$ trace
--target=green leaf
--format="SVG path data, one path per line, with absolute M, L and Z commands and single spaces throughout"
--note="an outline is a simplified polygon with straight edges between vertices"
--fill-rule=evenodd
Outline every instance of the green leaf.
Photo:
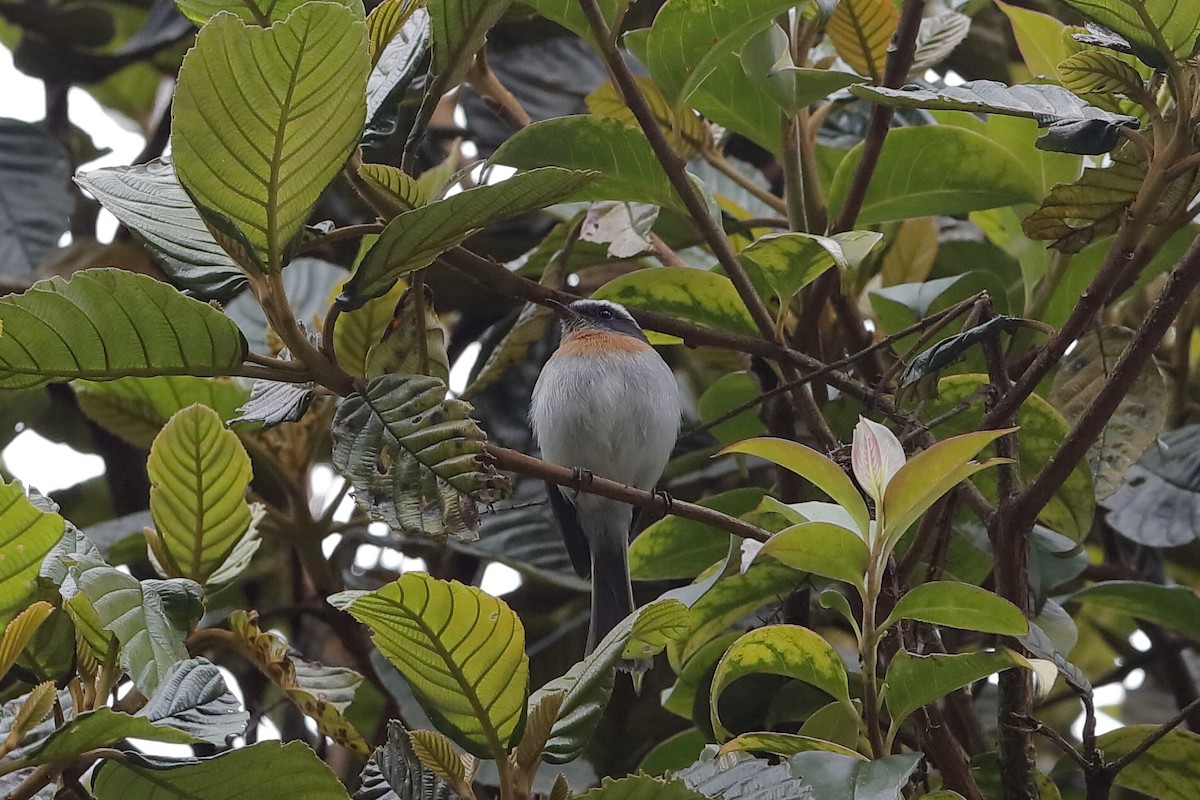
M 1117 785 L 1159 800 L 1192 800 L 1200 790 L 1200 734 L 1175 728 L 1117 774 L 1115 781 Z M 1096 746 L 1110 763 L 1130 752 L 1158 729 L 1156 724 L 1124 726 L 1098 737 Z
M 721 444 L 727 445 L 766 433 L 766 427 L 754 404 L 762 391 L 759 381 L 747 371 L 736 371 L 724 375 L 708 386 L 697 400 L 696 409 L 700 419 L 707 427 L 713 437 Z M 744 407 L 741 411 L 731 418 L 716 424 L 711 424 L 736 407 Z M 712 563 L 719 555 L 707 562 Z
M 660 776 L 685 768 L 696 760 L 708 743 L 705 734 L 693 726 L 671 736 L 655 745 L 638 765 L 638 771 L 655 776 Z
M 416 12 L 425 6 L 424 0 L 384 0 L 368 14 L 365 21 L 368 29 L 368 37 L 372 59 L 372 69 L 378 65 L 385 51 Z
M 427 0 L 427 7 L 430 15 L 433 38 L 433 55 L 432 72 L 437 78 L 438 85 L 447 89 L 460 82 L 467 72 L 476 54 L 483 48 L 487 33 L 500 19 L 508 9 L 512 0 Z
M 1065 24 L 1055 17 L 1029 9 L 994 0 L 997 6 L 1009 19 L 1018 46 L 1026 66 L 1035 77 L 1052 79 L 1057 75 L 1056 68 L 1070 54 L 1064 39 Z
M 1169 60 L 1182 60 L 1194 55 L 1200 47 L 1200 5 L 1192 3 L 1181 3 L 1177 0 L 1065 0 L 1068 4 L 1130 42 L 1139 58 L 1151 66 L 1162 69 Z M 1157 40 L 1159 36 L 1165 47 L 1160 47 Z M 1143 11 L 1148 21 L 1142 17 Z
M 773 24 L 752 37 L 739 53 L 745 75 L 755 84 L 764 88 L 785 113 L 793 114 L 839 90 L 866 80 L 859 75 L 835 70 L 795 66 L 789 48 L 787 35 L 778 24 Z
M 723 559 L 728 552 L 730 541 L 729 534 L 695 521 L 669 515 L 647 527 L 630 543 L 629 554 L 630 573 L 634 580 L 655 580 L 692 579 L 714 563 Z M 757 488 L 743 488 L 721 493 L 700 501 L 699 505 L 736 516 L 751 512 L 763 498 L 764 490 Z
M 771 24 L 775 17 L 788 11 L 796 4 L 795 0 L 669 0 L 656 16 L 647 41 L 646 63 L 664 96 L 671 105 L 681 107 L 722 62 L 737 61 L 733 57 L 754 34 Z
M 978 80 L 934 91 L 925 89 L 890 89 L 882 87 L 856 86 L 849 90 L 857 96 L 887 105 L 931 109 L 966 111 L 976 113 L 993 113 L 1034 119 L 1048 131 L 1035 143 L 1038 148 L 1052 151 L 1091 155 L 1101 155 L 1109 152 L 1119 143 L 1121 128 L 1137 129 L 1140 124 L 1136 117 L 1108 112 L 1091 105 L 1071 92 L 1059 86 L 1046 84 L 1007 86 L 996 81 Z
M 870 526 L 870 516 L 863 498 L 844 470 L 831 460 L 818 452 L 797 443 L 782 439 L 762 437 L 746 441 L 725 449 L 720 454 L 737 453 L 757 456 L 784 467 L 799 475 L 817 487 L 849 512 L 859 529 L 859 533 L 865 538 Z
M 87 751 L 113 744 L 130 737 L 170 743 L 189 744 L 197 741 L 197 737 L 169 726 L 155 724 L 142 716 L 134 716 L 105 707 L 81 713 L 74 719 L 59 728 L 28 754 L 31 764 L 60 764 L 69 762 Z
M 882 627 L 886 628 L 901 619 L 910 619 L 954 628 L 1013 636 L 1025 636 L 1029 630 L 1028 622 L 1020 610 L 1010 602 L 982 588 L 969 584 L 946 581 L 933 581 L 913 588 L 901 597 Z
M 868 76 L 876 83 L 882 82 L 889 45 L 899 22 L 899 12 L 892 0 L 840 0 L 828 22 L 827 32 L 839 56 L 860 74 Z
M 424 766 L 413 751 L 410 734 L 399 721 L 391 720 L 388 724 L 387 742 L 376 749 L 362 771 L 359 790 L 354 795 L 355 800 L 459 800 L 451 786 L 440 779 Z
M 156 530 L 146 535 L 156 559 L 170 577 L 186 577 L 203 584 L 224 564 L 251 528 L 253 517 L 245 497 L 253 474 L 249 457 L 236 434 L 225 429 L 220 416 L 208 406 L 196 404 L 175 413 L 161 431 L 151 447 L 146 469 L 151 482 L 150 507 Z
M 0 261 L 6 274 L 14 273 L 20 278 L 32 277 L 41 261 L 55 249 L 61 236 L 67 230 L 74 203 L 66 189 L 72 169 L 68 155 L 59 142 L 38 126 L 12 119 L 0 119 Z
M 362 164 L 358 169 L 359 174 L 370 187 L 389 202 L 395 213 L 402 213 L 427 204 L 429 200 L 424 189 L 417 180 L 395 167 L 382 164 Z
M 578 187 L 570 200 L 621 200 L 651 203 L 681 210 L 682 205 L 643 132 L 616 119 L 581 115 L 553 119 L 535 123 L 514 134 L 499 147 L 489 161 L 523 170 L 531 170 L 548 165 L 569 169 L 599 172 L 587 185 Z
M 266 27 L 283 20 L 307 0 L 174 0 L 176 7 L 192 22 L 198 26 L 203 26 L 216 14 L 224 11 L 235 15 L 248 24 Z M 359 18 L 363 16 L 362 0 L 333 0 L 356 11 Z
M 305 744 L 298 742 L 265 741 L 230 751 L 210 758 L 177 760 L 162 759 L 130 753 L 120 761 L 105 761 L 95 774 L 92 788 L 97 800 L 164 800 L 170 798 L 203 798 L 207 800 L 242 800 L 248 797 L 285 797 L 291 800 L 348 800 L 346 790 L 331 769 Z
M 1027 168 L 1008 151 L 979 134 L 965 129 L 943 126 L 919 126 L 896 129 L 888 135 L 858 221 L 862 225 L 921 216 L 956 215 L 976 210 L 1036 201 L 1038 196 Z M 839 164 L 831 189 L 830 208 L 840 208 L 862 153 L 859 144 Z
M 399 278 L 429 265 L 444 252 L 460 244 L 471 235 L 490 223 L 543 208 L 571 196 L 593 179 L 593 174 L 548 167 L 518 174 L 500 183 L 480 186 L 399 215 L 388 224 L 336 300 L 342 311 L 358 309 L 367 301 L 386 293 Z
M 1095 49 L 1078 52 L 1057 65 L 1057 73 L 1064 87 L 1077 94 L 1096 93 L 1119 93 L 1127 95 L 1136 94 L 1144 90 L 1144 83 L 1141 76 L 1133 66 L 1108 53 Z
M 767 555 L 795 569 L 851 584 L 856 587 L 863 587 L 870 556 L 867 546 L 860 536 L 840 526 L 824 522 L 809 522 L 793 526 L 771 537 L 759 551 L 759 556 Z
M 365 367 L 365 377 L 370 380 L 392 373 L 430 376 L 448 383 L 450 369 L 446 346 L 446 335 L 434 306 L 433 294 L 427 284 L 422 284 L 422 301 L 419 307 L 415 301 L 416 295 L 410 290 L 405 292 L 397 304 L 393 315 L 379 341 L 368 350 Z
M 112 167 L 94 170 L 78 175 L 74 180 L 123 224 L 133 232 L 176 285 L 204 295 L 227 300 L 245 285 L 246 279 L 233 260 L 213 238 L 177 177 L 170 159 L 159 158 L 140 165 Z
M 0 297 L 0 324 L 4 325 L 0 342 L 0 389 L 25 388 L 73 378 L 107 379 L 130 376 L 180 375 L 214 376 L 236 374 L 247 352 L 246 341 L 234 323 L 212 306 L 183 296 L 175 288 L 144 275 L 106 268 L 82 270 L 65 281 L 58 277 L 40 282 L 23 294 Z
M 1006 650 L 956 654 L 915 655 L 901 649 L 893 658 L 888 668 L 885 683 L 884 696 L 893 730 L 898 729 L 903 720 L 918 709 L 937 701 L 951 692 L 997 672 L 1013 667 L 1028 667 L 1028 662 Z
M 1107 581 L 1084 588 L 1072 595 L 1070 599 L 1102 606 L 1137 619 L 1144 619 L 1171 629 L 1195 641 L 1200 641 L 1200 599 L 1191 588 L 1182 586 L 1166 586 L 1134 581 Z
M 203 378 L 181 375 L 142 378 L 132 377 L 100 382 L 81 380 L 71 382 L 78 404 L 87 417 L 112 433 L 142 449 L 148 449 L 169 418 L 189 404 L 200 403 L 214 410 L 224 423 L 236 417 L 238 408 L 250 398 L 247 390 L 235 380 L 227 378 Z
M 365 24 L 350 9 L 332 2 L 309 2 L 269 28 L 251 27 L 233 14 L 219 14 L 204 26 L 182 64 L 173 104 L 172 146 L 177 174 L 218 243 L 248 272 L 278 271 L 290 260 L 293 246 L 320 195 L 358 142 L 366 115 L 365 90 L 370 65 Z
M 957 12 L 949 11 L 930 16 L 922 19 L 916 42 L 912 66 L 909 71 L 910 76 L 923 75 L 925 71 L 938 65 L 953 53 L 968 35 L 972 20 L 969 16 Z
M 0 561 L 5 565 L 0 577 L 0 623 L 6 626 L 24 611 L 34 591 L 42 561 L 64 534 L 66 523 L 59 515 L 41 510 L 27 498 L 20 484 L 15 481 L 11 483 L 0 483 Z M 7 629 L 4 641 L 8 641 Z M 11 654 L 14 659 L 19 652 Z
M 1129 469 L 1154 442 L 1166 423 L 1169 403 L 1166 383 L 1155 361 L 1147 358 L 1131 386 L 1106 424 L 1100 436 L 1088 450 L 1087 459 L 1093 478 L 1097 500 L 1106 498 L 1121 486 Z M 1133 339 L 1134 331 L 1113 326 L 1106 326 L 1094 330 L 1079 338 L 1069 355 L 1062 359 L 1046 400 L 1060 412 L 1069 424 L 1075 425 L 1106 382 L 1117 359 Z
M 901 791 L 924 756 L 920 752 L 886 756 L 866 762 L 832 753 L 820 752 L 805 752 L 792 757 L 789 761 L 792 771 L 812 787 L 814 798 L 836 798 L 840 800 L 901 800 Z
M 746 633 L 731 645 L 718 663 L 710 691 L 711 723 L 719 738 L 729 738 L 729 731 L 724 728 L 718 716 L 719 698 L 723 691 L 736 680 L 747 675 L 762 673 L 781 675 L 812 685 L 840 701 L 849 702 L 846 671 L 837 653 L 827 641 L 812 631 L 797 625 L 769 625 Z
M 580 755 L 596 731 L 612 693 L 618 664 L 624 656 L 645 657 L 653 654 L 654 648 L 679 635 L 688 620 L 688 611 L 676 600 L 659 600 L 637 610 L 614 628 L 587 658 L 575 664 L 566 674 L 548 683 L 530 697 L 529 706 L 536 706 L 544 697 L 559 692 L 565 693 L 549 738 L 543 750 L 542 759 L 549 764 L 566 764 Z
M 333 342 L 339 365 L 356 377 L 364 377 L 366 358 L 370 350 L 383 336 L 393 318 L 395 309 L 408 287 L 404 281 L 399 281 L 385 294 L 368 301 L 358 308 L 338 315 L 335 321 Z
M 426 712 L 446 725 L 442 730 L 464 749 L 481 757 L 502 757 L 523 721 L 528 680 L 528 660 L 524 648 L 524 631 L 518 618 L 506 604 L 474 587 L 435 579 L 423 573 L 407 573 L 375 592 L 343 592 L 331 597 L 330 602 L 370 627 L 375 645 L 409 682 Z
M 609 300 L 631 308 L 640 308 L 668 314 L 699 324 L 749 335 L 756 335 L 757 330 L 750 315 L 731 281 L 723 275 L 703 270 L 684 268 L 654 267 L 628 273 L 608 282 L 593 293 L 593 298 Z
M 864 761 L 868 759 L 850 748 L 839 744 L 810 736 L 767 731 L 746 733 L 740 735 L 722 744 L 720 748 L 721 753 L 750 751 L 770 753 L 789 757 L 801 752 L 818 751 L 831 752 Z
M 1068 254 L 1077 253 L 1097 238 L 1115 232 L 1127 209 L 1140 191 L 1147 169 L 1147 161 L 1137 148 L 1122 148 L 1115 153 L 1109 166 L 1103 168 L 1087 167 L 1076 181 L 1056 186 L 1042 201 L 1040 207 L 1022 221 L 1022 230 L 1031 240 L 1050 242 L 1050 247 Z
M 185 638 L 203 610 L 202 589 L 193 581 L 182 579 L 141 581 L 95 558 L 80 557 L 69 569 L 76 588 L 63 587 L 64 596 L 76 609 L 81 601 L 93 625 L 116 635 L 121 645 L 121 665 L 129 674 L 136 687 L 150 697 L 175 663 L 188 659 Z
M 763 277 L 782 301 L 788 301 L 798 291 L 828 269 L 835 267 L 845 271 L 851 268 L 851 263 L 843 251 L 839 239 L 846 237 L 857 240 L 861 232 L 851 232 L 828 237 L 799 233 L 769 234 L 758 239 L 741 251 L 740 257 L 753 263 L 762 273 Z M 876 242 L 883 240 L 881 234 L 871 234 Z
M 49 602 L 37 601 L 27 606 L 7 623 L 0 639 L 0 678 L 4 678 L 42 624 L 56 610 Z M 0 520 L 4 515 L 0 514 Z
M 396 529 L 433 535 L 471 534 L 479 522 L 473 499 L 488 503 L 504 495 L 508 483 L 481 459 L 486 436 L 470 417 L 471 405 L 459 400 L 445 400 L 446 384 L 428 376 L 387 375 L 369 382 L 364 394 L 355 393 L 346 398 L 338 410 L 332 426 L 334 467 L 353 483 L 356 501 L 372 518 Z
M 885 537 L 894 542 L 935 502 L 952 488 L 972 474 L 992 465 L 996 462 L 977 463 L 971 460 L 986 446 L 1011 431 L 1000 430 L 971 433 L 945 439 L 911 458 L 889 481 L 883 499 L 882 517 Z
M 1055 408 L 1038 394 L 1026 400 L 1018 413 L 1019 472 L 1023 484 L 1031 481 L 1069 432 L 1070 427 Z M 1040 510 L 1039 519 L 1053 530 L 1076 541 L 1081 541 L 1090 533 L 1095 507 L 1095 496 L 1087 464 L 1080 464 L 1050 501 Z M 922 408 L 928 419 L 966 401 L 969 396 L 988 383 L 988 376 L 980 374 L 952 375 L 938 382 L 938 399 Z M 968 411 L 934 427 L 934 433 L 940 437 L 972 429 L 983 412 L 983 399 L 978 399 L 969 405 Z M 996 494 L 995 474 L 984 472 L 974 479 L 985 495 L 995 498 Z M 914 473 L 914 482 L 920 484 Z
M 675 153 L 685 160 L 691 160 L 705 147 L 711 145 L 711 135 L 703 119 L 690 109 L 676 110 L 669 105 L 652 79 L 645 75 L 635 76 L 635 81 L 647 104 Z M 610 80 L 600 86 L 587 96 L 586 100 L 589 111 L 597 117 L 615 119 L 637 130 L 639 122 L 633 112 L 625 103 L 621 95 Z M 578 5 L 571 0 L 572 5 Z
M 663 780 L 644 775 L 635 775 L 619 779 L 605 778 L 599 787 L 591 789 L 583 794 L 578 796 L 577 800 L 707 800 L 705 795 L 691 789 L 680 779 Z
M 226 685 L 218 667 L 203 658 L 193 658 L 173 664 L 147 703 L 136 715 L 161 726 L 167 726 L 201 740 L 224 747 L 231 737 L 243 735 L 250 717 Z

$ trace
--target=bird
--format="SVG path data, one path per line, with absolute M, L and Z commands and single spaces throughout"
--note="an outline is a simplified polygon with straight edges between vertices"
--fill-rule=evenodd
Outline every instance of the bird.
M 573 469 L 581 480 L 596 475 L 651 492 L 663 473 L 679 434 L 681 414 L 679 391 L 673 372 L 649 342 L 642 329 L 624 307 L 611 301 L 584 299 L 565 304 L 548 302 L 560 317 L 561 343 L 543 367 L 535 385 L 530 406 L 530 422 L 544 461 Z M 583 578 L 591 577 L 591 616 L 585 655 L 590 655 L 609 632 L 635 610 L 628 566 L 629 535 L 635 518 L 631 505 L 581 491 L 572 491 L 547 482 L 548 495 L 574 569 Z M 637 672 L 646 664 L 621 665 Z

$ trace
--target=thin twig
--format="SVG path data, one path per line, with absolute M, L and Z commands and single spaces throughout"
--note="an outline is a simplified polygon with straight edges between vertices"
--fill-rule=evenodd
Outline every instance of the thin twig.
M 1124 769 L 1144 754 L 1158 742 L 1187 719 L 1190 714 L 1200 706 L 1200 697 L 1179 711 L 1176 715 L 1162 725 L 1131 750 L 1126 753 L 1108 767 L 1114 777 Z

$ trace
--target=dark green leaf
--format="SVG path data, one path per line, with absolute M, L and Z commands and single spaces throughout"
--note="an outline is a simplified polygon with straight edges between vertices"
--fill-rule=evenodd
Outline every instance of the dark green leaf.
M 1114 154 L 1111 165 L 1103 168 L 1087 167 L 1077 181 L 1057 186 L 1043 199 L 1039 208 L 1022 221 L 1022 230 L 1031 240 L 1052 242 L 1049 246 L 1064 253 L 1077 253 L 1098 237 L 1114 232 L 1123 218 L 1126 208 L 1133 202 L 1141 187 L 1147 168 L 1144 156 L 1135 148 L 1120 150 Z
M 578 800 L 707 800 L 704 794 L 688 788 L 684 782 L 678 778 L 667 780 L 657 779 L 643 774 L 620 779 L 606 778 L 598 788 L 594 788 L 583 794 L 578 796 Z
M 845 582 L 857 587 L 863 587 L 870 557 L 866 543 L 859 535 L 841 526 L 824 522 L 808 522 L 793 526 L 774 535 L 759 551 L 759 556 L 767 555 L 794 569 Z
M 344 400 L 333 423 L 333 464 L 354 485 L 356 502 L 374 519 L 385 522 L 395 529 L 437 535 L 474 533 L 478 522 L 474 499 L 489 502 L 503 495 L 508 483 L 480 458 L 486 437 L 470 416 L 471 406 L 460 400 L 445 400 L 446 386 L 439 380 L 425 376 L 387 375 L 370 382 L 364 394 L 354 393 Z
M 1134 581 L 1108 581 L 1090 586 L 1075 593 L 1071 599 L 1082 602 L 1096 604 L 1135 618 L 1157 623 L 1180 633 L 1195 641 L 1200 641 L 1200 599 L 1191 588 L 1182 586 L 1165 586 Z
M 71 165 L 67 154 L 56 140 L 37 126 L 11 119 L 0 119 L 0 266 L 0 272 L 22 279 L 33 275 L 38 265 L 58 244 L 59 239 L 66 230 L 74 205 L 67 188 L 71 174 Z
M 1048 130 L 1036 143 L 1039 148 L 1052 151 L 1092 155 L 1106 154 L 1119 143 L 1121 128 L 1137 129 L 1140 124 L 1137 118 L 1105 111 L 1089 104 L 1070 91 L 1053 84 L 1020 85 L 1010 87 L 996 81 L 978 80 L 934 91 L 923 89 L 889 89 L 882 87 L 857 86 L 850 89 L 852 93 L 875 102 L 902 107 L 994 113 L 1033 119 Z
M 246 279 L 233 260 L 212 237 L 188 195 L 179 182 L 170 160 L 164 157 L 139 165 L 104 168 L 80 174 L 74 180 L 142 241 L 149 252 L 176 285 L 204 296 L 227 301 L 245 285 Z
M 225 746 L 230 737 L 242 735 L 250 718 L 227 686 L 218 668 L 204 658 L 192 658 L 175 664 L 170 668 L 147 703 L 137 714 L 160 726 L 165 725 L 216 745 Z
M 206 376 L 235 374 L 246 355 L 246 342 L 237 327 L 216 308 L 181 295 L 175 288 L 146 276 L 109 268 L 82 270 L 66 281 L 59 278 L 42 281 L 23 294 L 0 298 L 0 388 L 23 388 L 74 378 L 107 379 L 120 377 L 188 374 Z
M 353 796 L 353 800 L 458 800 L 458 796 L 450 785 L 439 778 L 423 765 L 413 751 L 409 734 L 398 721 L 389 721 L 387 742 L 375 750 L 362 772 L 360 786 Z
M 1020 328 L 1020 319 L 1015 317 L 997 316 L 982 324 L 940 341 L 917 356 L 902 374 L 901 386 L 908 386 L 940 371 L 961 359 L 970 348 L 997 336 L 1002 332 L 1013 333 Z
M 366 129 L 370 131 L 386 128 L 385 117 L 392 114 L 419 75 L 422 64 L 428 63 L 425 58 L 429 48 L 432 35 L 429 12 L 413 0 L 405 0 L 404 5 L 410 14 L 387 39 L 376 45 L 372 68 L 366 84 Z M 374 42 L 375 29 L 371 25 L 379 9 L 387 10 L 386 4 L 381 4 L 366 21 Z M 378 169 L 379 165 L 363 165 Z
M 937 625 L 1011 636 L 1021 636 L 1028 633 L 1028 623 L 1020 609 L 1008 601 L 982 588 L 969 584 L 944 581 L 935 581 L 917 586 L 902 596 L 883 627 L 901 619 L 912 619 Z
M 58 729 L 28 754 L 32 764 L 42 764 L 65 763 L 90 750 L 113 744 L 130 737 L 179 744 L 187 744 L 197 741 L 198 737 L 166 725 L 159 725 L 143 717 L 137 717 L 105 707 L 81 714 Z
M 901 650 L 893 658 L 889 665 L 885 682 L 885 700 L 893 729 L 898 729 L 903 720 L 918 709 L 940 699 L 951 692 L 997 672 L 1013 667 L 1028 667 L 1028 662 L 1006 650 L 973 653 L 917 655 Z
M 281 798 L 292 800 L 348 800 L 346 790 L 332 771 L 304 743 L 268 741 L 251 745 L 207 759 L 170 760 L 129 753 L 122 761 L 105 761 L 94 776 L 93 790 L 97 800 L 166 800 L 202 797 L 206 800 L 241 800 L 248 797 Z

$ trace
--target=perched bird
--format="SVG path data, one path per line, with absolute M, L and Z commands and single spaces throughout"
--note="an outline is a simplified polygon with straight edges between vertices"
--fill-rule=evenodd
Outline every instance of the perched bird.
M 534 388 L 529 418 L 545 461 L 650 491 L 661 476 L 678 435 L 681 415 L 678 388 L 672 372 L 624 307 L 605 300 L 579 300 L 568 305 L 554 304 L 561 318 L 561 344 L 543 368 Z M 588 654 L 634 608 L 627 556 L 633 506 L 581 491 L 575 493 L 547 483 L 550 500 L 574 568 L 581 577 L 592 577 L 591 622 L 587 646 Z

